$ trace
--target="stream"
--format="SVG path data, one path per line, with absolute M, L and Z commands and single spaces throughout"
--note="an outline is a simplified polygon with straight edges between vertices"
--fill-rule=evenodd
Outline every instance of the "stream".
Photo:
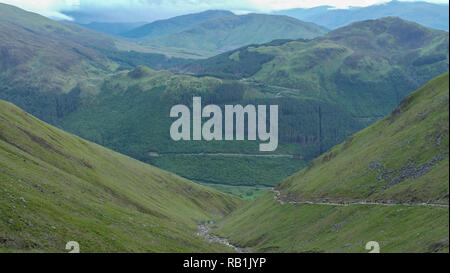
M 211 229 L 208 225 L 209 224 L 202 223 L 204 224 L 199 224 L 198 227 L 199 231 L 195 234 L 204 238 L 209 242 L 211 243 L 213 242 L 222 244 L 228 246 L 232 248 L 238 253 L 248 253 L 247 249 L 241 248 L 240 248 L 231 244 L 227 239 L 221 238 L 215 235 L 209 234 L 209 233 Z

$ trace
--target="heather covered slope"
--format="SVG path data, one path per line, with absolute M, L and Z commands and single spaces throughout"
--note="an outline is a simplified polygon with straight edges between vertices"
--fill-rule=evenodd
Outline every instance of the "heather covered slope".
M 218 234 L 229 237 L 234 244 L 249 247 L 256 251 L 279 252 L 365 252 L 365 244 L 369 241 L 379 241 L 382 252 L 448 252 L 449 216 L 448 212 L 449 192 L 449 164 L 448 160 L 449 122 L 449 77 L 447 73 L 434 79 L 402 101 L 392 114 L 368 128 L 358 133 L 315 160 L 308 167 L 287 179 L 274 189 L 280 194 L 269 193 L 237 210 L 219 223 Z
M 55 128 L 42 122 L 9 103 L 0 101 L 0 251 L 13 251 L 64 252 L 66 243 L 73 240 L 79 242 L 82 252 L 192 252 L 231 251 L 223 246 L 208 243 L 194 234 L 197 229 L 197 222 L 213 219 L 228 214 L 243 202 L 236 198 L 196 184 L 151 166 L 112 151 Z

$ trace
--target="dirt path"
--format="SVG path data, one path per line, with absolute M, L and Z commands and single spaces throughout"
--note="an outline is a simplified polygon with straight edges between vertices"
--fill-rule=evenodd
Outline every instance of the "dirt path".
M 199 224 L 198 229 L 200 230 L 195 234 L 202 237 L 204 237 L 209 243 L 213 242 L 222 244 L 230 247 L 234 249 L 236 252 L 241 253 L 248 253 L 247 249 L 241 248 L 240 248 L 231 244 L 227 239 L 221 238 L 217 236 L 210 234 L 209 233 L 211 229 L 210 228 L 207 224 Z
M 290 204 L 296 204 L 300 205 L 305 204 L 324 205 L 333 206 L 342 206 L 365 205 L 369 205 L 392 206 L 400 206 L 398 205 L 407 206 L 412 206 L 417 207 L 419 206 L 438 207 L 448 208 L 450 206 L 445 204 L 422 203 L 392 203 L 374 202 L 364 201 L 346 202 L 348 203 L 340 202 L 326 202 L 304 201 L 298 201 L 286 200 L 281 197 L 281 192 L 277 190 L 272 189 L 271 191 L 275 193 L 274 200 L 278 201 L 282 205 L 287 203 Z

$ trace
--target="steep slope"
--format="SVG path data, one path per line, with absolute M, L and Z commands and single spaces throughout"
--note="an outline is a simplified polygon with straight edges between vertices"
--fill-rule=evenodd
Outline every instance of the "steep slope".
M 310 9 L 294 9 L 275 12 L 275 14 L 287 15 L 298 19 L 310 22 L 332 29 L 338 28 L 357 21 L 380 18 L 388 16 L 396 16 L 406 20 L 413 21 L 427 27 L 449 31 L 449 6 L 444 4 L 437 4 L 426 2 L 422 2 L 390 1 L 392 2 L 364 7 L 354 7 L 347 9 L 337 9 L 327 6 L 323 6 Z
M 208 243 L 199 236 L 194 235 L 197 228 L 197 221 L 203 221 L 223 216 L 243 202 L 236 198 L 196 184 L 74 136 L 44 123 L 9 103 L 0 100 L 0 251 L 64 252 L 67 241 L 78 241 L 82 252 L 180 252 L 231 251 L 223 246 Z
M 168 35 L 181 32 L 186 30 L 194 26 L 205 22 L 212 19 L 233 15 L 233 13 L 228 11 L 214 10 L 209 10 L 203 12 L 179 16 L 164 20 L 159 20 L 136 28 L 128 31 L 121 34 L 121 36 L 129 38 L 133 38 L 154 37 Z
M 371 120 L 377 119 L 387 114 L 410 92 L 418 88 L 430 79 L 448 70 L 448 51 L 449 45 L 448 32 L 434 30 L 394 17 L 383 18 L 383 19 L 358 22 L 336 30 L 310 41 L 278 41 L 260 46 L 252 46 L 200 61 L 185 68 L 191 73 L 214 75 L 219 77 L 241 79 L 248 84 L 279 87 L 283 87 L 298 97 L 317 99 L 338 105 L 351 112 L 354 116 Z
M 449 192 L 449 126 L 449 74 L 445 73 L 431 81 L 417 91 L 406 97 L 390 115 L 372 126 L 358 133 L 315 160 L 305 169 L 289 178 L 275 188 L 276 193 L 269 193 L 233 213 L 222 221 L 218 233 L 229 236 L 235 244 L 253 247 L 257 251 L 283 252 L 288 251 L 364 252 L 366 242 L 379 241 L 382 252 L 448 252 L 449 216 L 448 212 Z
M 245 15 L 231 15 L 209 20 L 191 27 L 181 32 L 155 37 L 144 38 L 142 42 L 148 44 L 168 47 L 207 51 L 214 55 L 219 52 L 223 52 L 251 44 L 259 44 L 269 42 L 276 39 L 284 39 L 313 38 L 326 33 L 325 29 L 316 25 L 285 16 L 281 16 L 258 14 L 249 14 Z

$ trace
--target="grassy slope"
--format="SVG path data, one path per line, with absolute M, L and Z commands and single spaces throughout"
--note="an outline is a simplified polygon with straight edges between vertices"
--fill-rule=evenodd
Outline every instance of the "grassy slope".
M 257 44 L 269 42 L 275 39 L 282 39 L 289 38 L 293 39 L 304 38 L 313 38 L 325 33 L 325 29 L 316 25 L 285 16 L 280 16 L 257 14 L 249 14 L 240 16 L 234 15 L 225 16 L 206 21 L 181 32 L 145 39 L 145 43 L 167 47 L 184 48 L 191 50 L 204 50 L 213 53 L 222 52 L 237 48 L 250 44 Z
M 194 234 L 197 227 L 197 222 L 220 217 L 230 212 L 243 202 L 240 199 L 194 183 L 89 142 L 55 128 L 42 122 L 9 103 L 0 100 L 0 251 L 30 251 L 63 252 L 67 241 L 74 240 L 80 243 L 82 252 L 167 252 L 230 251 L 222 246 L 209 244 Z
M 315 160 L 309 167 L 286 180 L 277 187 L 287 200 L 308 201 L 343 201 L 366 200 L 406 203 L 428 202 L 448 204 L 449 183 L 448 150 L 449 133 L 448 129 L 449 115 L 448 101 L 449 83 L 448 72 L 427 83 L 424 87 L 407 97 L 393 113 L 381 121 L 355 135 L 346 142 L 333 148 L 330 152 Z M 273 199 L 273 192 L 267 194 L 239 209 L 220 222 L 218 233 L 224 236 L 229 236 L 234 243 L 251 247 L 257 251 L 284 252 L 288 251 L 365 252 L 365 243 L 374 239 L 380 243 L 382 252 L 426 252 L 437 251 L 448 252 L 449 213 L 448 208 L 432 207 L 415 207 L 399 205 L 388 207 L 377 205 L 358 205 L 347 207 L 340 207 L 321 205 L 297 205 L 289 204 L 281 205 Z M 419 169 L 441 154 L 443 159 L 438 161 L 428 171 L 420 173 Z M 374 168 L 374 161 L 384 165 L 382 169 Z M 378 170 L 384 181 L 380 181 L 375 174 Z M 416 175 L 415 179 L 407 176 L 412 174 Z M 393 180 L 401 176 L 404 180 Z M 415 163 L 408 166 L 408 160 Z
M 283 191 L 287 191 L 291 198 L 298 199 L 315 200 L 320 198 L 341 199 L 392 200 L 398 202 L 414 201 L 419 202 L 439 202 L 448 203 L 449 184 L 444 182 L 448 180 L 448 145 L 449 137 L 448 72 L 428 83 L 423 87 L 403 100 L 390 116 L 351 137 L 344 143 L 336 146 L 328 152 L 311 163 L 309 167 L 286 180 L 278 187 Z M 424 167 L 431 164 L 432 168 L 422 177 L 420 166 Z M 411 178 L 417 175 L 416 179 Z

